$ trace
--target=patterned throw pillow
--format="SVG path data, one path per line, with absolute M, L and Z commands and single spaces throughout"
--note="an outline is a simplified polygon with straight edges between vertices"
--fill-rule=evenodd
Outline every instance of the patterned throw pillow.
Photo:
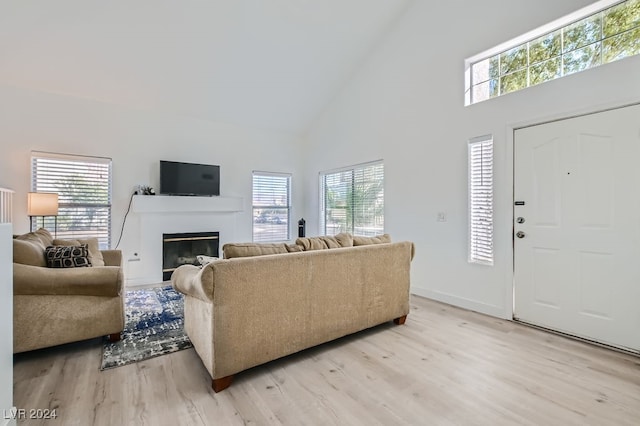
M 54 239 L 50 245 L 57 246 L 79 246 L 85 243 L 88 247 L 89 259 L 91 266 L 105 266 L 103 256 L 101 251 L 100 251 L 98 239 L 94 237 L 83 239 Z
M 89 260 L 88 249 L 87 244 L 82 244 L 78 246 L 48 246 L 45 251 L 47 262 L 47 266 L 53 268 L 89 267 L 91 264 Z

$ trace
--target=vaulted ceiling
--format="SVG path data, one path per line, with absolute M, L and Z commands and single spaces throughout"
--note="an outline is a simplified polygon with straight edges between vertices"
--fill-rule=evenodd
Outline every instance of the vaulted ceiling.
M 0 83 L 82 98 L 236 124 L 299 133 L 306 129 L 406 10 L 411 0 L 149 0 L 123 1 L 65 0 L 50 1 L 22 0 L 1 3 L 0 8 Z

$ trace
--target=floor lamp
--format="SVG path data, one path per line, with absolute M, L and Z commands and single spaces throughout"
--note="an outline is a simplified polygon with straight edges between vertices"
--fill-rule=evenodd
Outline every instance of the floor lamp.
M 55 216 L 55 224 L 54 235 L 57 236 L 57 226 L 58 204 L 58 193 L 30 192 L 28 195 L 28 204 L 27 208 L 30 219 L 30 228 L 33 229 L 33 217 L 42 216 L 42 222 L 44 228 L 45 216 Z

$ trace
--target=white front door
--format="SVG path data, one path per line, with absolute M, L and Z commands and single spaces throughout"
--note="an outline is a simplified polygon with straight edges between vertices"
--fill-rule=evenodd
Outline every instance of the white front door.
M 640 352 L 640 106 L 636 105 L 516 130 L 514 140 L 514 319 L 618 347 Z

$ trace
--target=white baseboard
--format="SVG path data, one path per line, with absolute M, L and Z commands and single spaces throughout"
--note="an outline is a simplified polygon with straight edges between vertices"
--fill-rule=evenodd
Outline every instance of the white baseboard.
M 416 287 L 411 287 L 411 293 L 417 295 L 462 308 L 499 318 L 511 320 L 511 316 L 506 313 L 504 307 L 495 306 L 469 299 L 461 298 L 457 296 L 442 292 Z

